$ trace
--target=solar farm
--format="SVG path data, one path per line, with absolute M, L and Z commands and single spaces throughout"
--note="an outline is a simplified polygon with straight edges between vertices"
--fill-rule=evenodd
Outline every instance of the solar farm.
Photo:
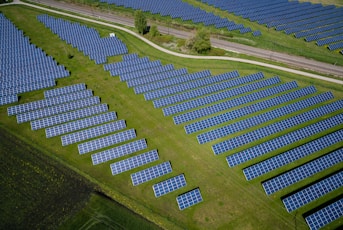
M 15 19 L 11 13 L 15 8 L 8 7 L 0 17 L 0 36 L 5 42 L 0 43 L 0 75 L 1 87 L 0 98 L 2 125 L 14 130 L 23 138 L 39 146 L 65 163 L 103 186 L 109 196 L 166 229 L 253 229 L 288 229 L 292 228 L 305 229 L 335 228 L 343 224 L 342 172 L 343 160 L 343 97 L 340 86 L 333 86 L 314 80 L 307 80 L 303 77 L 242 64 L 193 61 L 188 66 L 184 60 L 154 51 L 123 32 L 117 31 L 115 37 L 107 36 L 112 29 L 91 25 L 65 17 L 44 13 L 27 8 L 20 9 L 28 14 Z M 175 1 L 175 7 L 183 7 L 182 15 L 176 15 L 173 7 L 160 4 L 143 5 L 143 1 L 136 1 L 142 3 L 124 7 L 137 7 L 143 10 L 211 25 L 261 36 L 258 32 L 233 22 L 199 10 L 181 1 Z M 28 17 L 40 31 L 48 36 L 33 37 L 31 26 L 18 23 L 25 21 Z M 336 8 L 326 7 L 317 11 L 342 16 Z M 88 75 L 88 69 L 79 70 L 74 66 L 88 66 L 95 69 L 96 75 Z M 311 4 L 303 4 L 306 14 L 320 8 Z M 226 6 L 219 1 L 205 1 L 225 10 Z M 62 59 L 66 54 L 65 49 L 76 55 L 71 59 Z M 48 49 L 51 41 L 64 48 L 58 49 Z M 338 45 L 340 40 L 338 36 L 330 41 L 336 44 L 335 50 L 342 48 Z M 258 22 L 279 28 L 279 24 L 270 24 L 260 17 Z M 111 0 L 108 4 L 126 4 L 129 2 Z M 164 12 L 155 6 L 162 6 L 170 11 Z M 269 4 L 261 1 L 261 10 Z M 186 18 L 186 12 L 191 13 L 192 17 Z M 253 20 L 252 15 L 246 15 L 248 19 Z M 250 9 L 240 9 L 247 13 Z M 197 21 L 204 18 L 208 21 Z

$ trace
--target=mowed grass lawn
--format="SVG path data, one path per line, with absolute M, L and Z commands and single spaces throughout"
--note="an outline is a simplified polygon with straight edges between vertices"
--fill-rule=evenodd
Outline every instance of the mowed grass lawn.
M 163 227 L 169 229 L 287 229 L 295 228 L 300 229 L 308 229 L 300 212 L 289 214 L 282 205 L 279 194 L 267 198 L 258 180 L 247 182 L 242 174 L 241 167 L 229 168 L 225 160 L 226 154 L 214 156 L 209 144 L 203 145 L 198 144 L 194 135 L 186 135 L 182 126 L 174 125 L 171 117 L 164 117 L 160 109 L 154 109 L 151 102 L 146 102 L 142 95 L 137 95 L 116 77 L 111 77 L 108 72 L 104 71 L 102 65 L 96 65 L 81 53 L 54 35 L 35 19 L 37 15 L 44 13 L 24 6 L 7 6 L 0 9 L 15 25 L 31 38 L 31 42 L 41 48 L 49 55 L 54 57 L 58 63 L 65 65 L 71 73 L 71 77 L 58 80 L 58 86 L 64 86 L 82 82 L 86 83 L 88 88 L 93 90 L 95 95 L 101 97 L 102 103 L 107 103 L 111 111 L 116 111 L 119 119 L 125 119 L 128 127 L 136 129 L 138 138 L 146 138 L 150 149 L 158 148 L 160 158 L 160 162 L 170 160 L 173 168 L 173 173 L 157 181 L 184 173 L 187 181 L 187 186 L 177 191 L 156 199 L 151 187 L 157 180 L 133 187 L 131 183 L 130 176 L 131 171 L 112 177 L 109 167 L 110 162 L 96 166 L 92 166 L 89 154 L 79 156 L 76 144 L 66 147 L 62 147 L 59 137 L 46 140 L 44 130 L 31 131 L 29 123 L 17 125 L 15 117 L 7 117 L 7 106 L 0 107 L 1 125 L 25 140 L 31 145 L 38 146 L 46 153 L 68 166 L 98 185 L 108 196 Z M 261 71 L 268 77 L 279 75 L 285 83 L 296 79 L 300 87 L 314 84 L 319 92 L 332 91 L 336 98 L 343 98 L 342 86 L 336 85 L 255 66 L 223 61 L 197 60 L 189 60 L 167 55 L 151 48 L 132 36 L 122 32 L 92 24 L 87 24 L 98 30 L 102 36 L 106 36 L 113 31 L 128 47 L 130 53 L 137 53 L 141 56 L 148 56 L 153 60 L 159 59 L 165 64 L 173 63 L 176 68 L 186 67 L 191 72 L 209 69 L 213 75 L 230 71 L 238 70 L 241 76 Z M 175 199 L 177 195 L 197 187 L 200 188 L 204 201 L 193 207 L 183 211 L 179 210 Z M 21 95 L 20 103 L 36 100 L 44 98 L 42 91 L 38 91 Z M 315 206 L 311 205 L 301 210 L 303 214 Z M 121 57 L 113 57 L 109 62 L 120 61 Z M 69 59 L 68 54 L 73 54 L 73 58 Z M 84 222 L 89 221 L 85 218 Z

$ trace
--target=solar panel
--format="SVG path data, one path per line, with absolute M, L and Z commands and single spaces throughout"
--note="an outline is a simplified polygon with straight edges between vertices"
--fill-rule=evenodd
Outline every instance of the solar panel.
M 236 148 L 247 144 L 257 140 L 271 135 L 285 130 L 304 123 L 331 113 L 338 110 L 343 108 L 343 100 L 340 100 L 311 110 L 288 118 L 284 120 L 279 121 L 250 132 L 235 137 L 216 144 L 212 146 L 213 153 L 217 155 Z
M 23 123 L 29 121 L 36 120 L 45 117 L 47 117 L 67 112 L 98 104 L 100 103 L 100 98 L 97 96 L 93 96 L 95 97 L 91 97 L 63 104 L 53 106 L 40 109 L 32 111 L 26 113 L 22 113 L 17 115 L 17 122 L 18 124 Z
M 180 175 L 173 177 L 158 183 L 153 185 L 153 189 L 155 196 L 155 197 L 159 197 L 171 192 L 172 192 L 182 187 L 186 186 L 186 181 L 184 175 L 185 174 L 180 174 Z
M 324 149 L 330 146 L 343 141 L 343 129 L 324 136 L 300 146 L 282 153 L 276 156 L 270 158 L 254 165 L 250 166 L 254 168 L 254 170 L 261 170 L 260 174 L 264 174 L 271 171 L 279 168 L 290 163 L 319 151 L 324 151 Z M 267 195 L 272 194 L 276 189 L 272 188 L 272 190 L 267 189 L 270 187 L 265 187 L 265 191 Z
M 310 215 L 306 217 L 305 218 L 306 221 L 311 230 L 316 230 L 321 228 L 326 225 L 343 216 L 343 198 L 340 199 L 330 204 Z
M 325 93 L 318 95 L 290 104 L 281 107 L 273 110 L 268 111 L 264 113 L 260 113 L 252 117 L 246 118 L 228 125 L 223 126 L 198 135 L 197 138 L 199 143 L 202 144 L 215 140 L 246 129 L 262 124 L 274 119 L 296 112 L 328 100 L 333 98 L 332 93 Z
M 187 134 L 189 134 L 200 131 L 207 128 L 218 125 L 243 116 L 256 112 L 287 102 L 291 101 L 297 98 L 299 98 L 312 93 L 316 92 L 315 86 L 310 86 L 308 87 L 299 89 L 299 90 L 278 96 L 256 103 L 228 112 L 199 121 L 193 123 L 185 126 L 185 130 Z
M 243 151 L 233 154 L 227 157 L 227 161 L 230 167 L 232 167 L 263 155 L 287 145 L 294 143 L 333 127 L 342 123 L 342 113 L 337 115 L 329 118 L 304 127 L 277 137 L 257 145 L 243 150 Z M 252 175 L 246 175 L 246 178 L 249 180 L 253 178 Z M 248 169 L 243 173 L 248 173 Z
M 5 96 L 0 97 L 0 106 L 2 105 L 9 104 L 13 103 L 18 102 L 18 96 L 14 94 L 15 95 L 11 95 Z
M 203 199 L 199 188 L 192 190 L 183 194 L 179 195 L 176 199 L 180 210 L 183 210 L 196 204 L 197 204 L 204 200 Z
M 134 156 L 127 159 L 122 160 L 118 162 L 112 163 L 110 166 L 112 174 L 112 175 L 116 175 L 129 170 L 136 168 L 154 161 L 158 160 L 159 158 L 157 150 L 151 150 L 151 151 Z
M 59 124 L 64 123 L 86 117 L 105 112 L 109 109 L 108 108 L 107 104 L 99 104 L 101 105 L 97 105 L 90 107 L 70 112 L 57 115 L 50 117 L 43 118 L 38 120 L 31 121 L 31 128 L 32 130 L 36 130 Z
M 102 114 L 98 115 L 94 115 L 94 116 L 63 124 L 50 127 L 45 130 L 46 132 L 46 137 L 48 138 L 61 135 L 68 133 L 86 128 L 104 123 L 118 119 L 115 112 L 109 112 Z
M 9 116 L 27 112 L 34 110 L 36 110 L 50 106 L 52 106 L 69 102 L 93 96 L 93 92 L 90 90 L 82 90 L 84 91 L 80 91 L 73 93 L 67 94 L 55 97 L 52 97 L 47 99 L 39 100 L 22 104 L 9 107 L 8 108 L 8 114 Z
M 125 128 L 126 124 L 124 120 L 120 120 L 118 121 L 112 122 L 84 130 L 74 133 L 69 134 L 62 136 L 61 135 L 62 146 L 64 146 L 68 145 L 82 141 L 100 136 L 114 132 Z
M 135 173 L 131 174 L 131 179 L 134 186 L 136 186 L 145 182 L 152 180 L 156 178 L 167 174 L 172 172 L 172 168 L 170 162 L 168 161 L 163 163 L 162 163 L 148 168 Z
M 343 171 L 341 171 L 324 179 L 313 184 L 293 194 L 282 199 L 282 201 L 284 204 L 288 212 L 291 212 L 327 194 L 333 191 L 342 187 L 343 185 Z
M 85 83 L 78 83 L 80 84 L 76 84 L 68 86 L 57 88 L 50 90 L 44 91 L 44 97 L 46 98 L 55 97 L 61 95 L 70 93 L 78 91 L 85 90 L 86 88 L 86 87 Z
M 83 154 L 91 152 L 100 149 L 126 141 L 132 139 L 136 137 L 136 133 L 134 129 L 131 129 L 124 131 L 110 135 L 100 138 L 83 143 L 79 144 L 78 147 L 79 154 Z
M 148 147 L 147 146 L 145 139 L 141 139 L 136 141 L 135 141 L 106 150 L 103 151 L 98 153 L 92 154 L 91 158 L 92 158 L 93 165 L 95 165 L 124 156 L 144 149 Z

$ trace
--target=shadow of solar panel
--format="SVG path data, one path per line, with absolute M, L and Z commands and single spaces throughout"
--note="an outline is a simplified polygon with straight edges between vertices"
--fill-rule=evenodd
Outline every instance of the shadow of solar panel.
M 287 134 L 273 139 L 267 142 L 265 142 L 257 146 L 253 147 L 254 150 L 249 151 L 245 150 L 244 151 L 246 157 L 251 159 L 282 147 L 292 143 L 297 142 L 303 139 L 307 138 L 331 128 L 342 124 L 343 118 L 343 114 L 339 114 L 339 115 L 332 117 L 314 124 L 310 125 Z M 274 160 L 270 159 L 271 160 L 266 160 L 243 169 L 243 172 L 247 180 L 251 180 L 275 169 Z M 251 155 L 249 152 L 256 153 Z M 241 153 L 241 157 L 238 158 L 242 159 L 243 158 Z M 235 154 L 240 154 L 239 152 Z
M 156 198 L 179 189 L 182 187 L 186 186 L 186 181 L 184 175 L 185 174 L 180 174 L 180 175 L 170 178 L 166 180 L 153 185 L 153 190 Z
M 17 115 L 17 122 L 18 124 L 34 120 L 59 114 L 64 113 L 71 111 L 98 104 L 100 103 L 100 98 L 97 96 L 93 96 L 95 97 L 91 97 L 63 104 L 53 106 L 40 109 L 32 111 L 26 113 L 22 113 Z
M 203 199 L 199 188 L 192 190 L 183 194 L 179 195 L 176 199 L 180 210 L 183 210 L 194 205 L 199 203 L 203 201 Z
M 91 97 L 93 96 L 93 92 L 90 90 L 85 90 L 77 92 L 63 95 L 46 99 L 40 100 L 35 101 L 22 104 L 9 107 L 8 107 L 7 111 L 9 116 L 27 112 L 40 109 L 51 106 L 53 106 L 69 102 L 86 98 Z
M 343 134 L 343 129 L 338 131 L 334 132 L 295 148 L 278 155 L 270 158 L 252 166 L 255 170 L 260 169 L 262 174 L 269 172 L 291 163 L 297 160 L 305 157 L 315 153 L 319 151 L 324 151 L 324 149 L 337 143 L 342 142 L 343 138 L 342 136 L 338 136 Z M 269 186 L 264 187 L 266 194 L 270 195 L 276 191 L 279 187 L 273 188 L 275 187 Z
M 91 128 L 77 132 L 62 136 L 61 137 L 62 146 L 64 146 L 68 145 L 82 141 L 93 138 L 97 137 L 117 131 L 125 128 L 126 124 L 124 120 L 120 120 L 118 121 L 117 121 L 105 124 Z
M 313 184 L 283 199 L 282 200 L 288 212 L 291 212 L 327 194 L 342 187 L 343 185 L 343 171 L 342 171 L 324 179 Z
M 281 95 L 247 106 L 228 112 L 199 121 L 185 126 L 185 130 L 187 134 L 195 133 L 213 126 L 215 126 L 243 116 L 257 112 L 283 103 L 288 102 L 293 100 L 307 95 L 316 92 L 315 86 L 308 86 L 310 87 L 303 88 L 296 91 Z
M 219 143 L 212 146 L 212 150 L 216 155 L 233 149 L 244 145 L 257 140 L 271 135 L 293 127 L 304 123 L 339 110 L 343 108 L 343 100 L 337 101 L 330 104 L 324 105 L 311 110 L 280 121 L 261 128 L 224 141 Z
M 108 111 L 108 107 L 107 104 L 99 104 L 101 105 L 96 105 L 91 107 L 85 108 L 70 112 L 57 115 L 40 119 L 38 120 L 31 121 L 31 128 L 32 130 L 36 130 L 56 125 L 83 118 L 91 116 Z
M 268 111 L 264 113 L 261 113 L 252 117 L 242 120 L 236 122 L 204 133 L 197 135 L 198 143 L 203 144 L 229 135 L 264 123 L 284 116 L 292 113 L 297 112 L 317 104 L 333 99 L 333 94 L 330 92 L 318 95 L 290 104 L 284 106 L 273 110 Z
M 86 87 L 85 83 L 78 83 L 80 84 L 76 84 L 68 86 L 57 88 L 45 91 L 44 92 L 44 97 L 47 98 L 59 96 L 64 94 L 68 94 L 74 92 L 84 90 L 86 89 Z
M 151 151 L 134 156 L 127 159 L 122 160 L 118 162 L 112 163 L 110 166 L 112 174 L 112 175 L 116 175 L 130 170 L 141 166 L 155 161 L 159 159 L 159 156 L 157 150 L 151 150 Z
M 308 225 L 311 230 L 316 230 L 321 228 L 326 225 L 343 216 L 343 198 L 339 200 L 332 203 L 312 214 L 306 217 L 305 218 L 306 221 Z
M 115 112 L 109 112 L 103 114 L 97 115 L 83 119 L 63 124 L 47 128 L 45 131 L 46 131 L 46 137 L 48 138 L 61 135 L 68 133 L 86 128 L 104 123 L 118 119 Z
M 131 179 L 134 186 L 136 186 L 143 183 L 154 179 L 172 172 L 172 168 L 170 162 L 168 161 L 163 163 L 162 163 L 143 170 L 135 173 L 131 174 Z
M 148 147 L 147 146 L 145 139 L 141 139 L 136 141 L 135 141 L 106 150 L 103 151 L 98 153 L 92 154 L 91 158 L 92 158 L 93 165 L 95 165 L 124 156 L 144 149 Z
M 100 138 L 83 143 L 79 144 L 78 147 L 79 154 L 83 154 L 91 152 L 97 150 L 113 145 L 126 141 L 127 141 L 136 137 L 136 133 L 134 129 L 130 129 L 125 131 L 124 131 L 110 135 Z

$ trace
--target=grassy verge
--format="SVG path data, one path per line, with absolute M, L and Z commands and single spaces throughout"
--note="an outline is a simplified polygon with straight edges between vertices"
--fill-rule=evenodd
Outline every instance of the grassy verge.
M 59 137 L 46 140 L 44 130 L 31 131 L 29 124 L 17 125 L 15 117 L 8 117 L 5 106 L 0 107 L 1 125 L 14 132 L 32 145 L 40 146 L 48 154 L 69 167 L 75 168 L 97 185 L 110 197 L 161 226 L 168 229 L 288 229 L 293 228 L 308 229 L 301 215 L 287 213 L 281 203 L 279 195 L 268 197 L 262 192 L 260 181 L 256 180 L 248 183 L 242 176 L 241 168 L 229 169 L 223 155 L 215 157 L 210 149 L 210 145 L 198 145 L 194 135 L 185 135 L 183 127 L 174 125 L 170 117 L 164 117 L 159 109 L 154 109 L 151 103 L 145 101 L 142 95 L 137 95 L 116 77 L 110 77 L 108 73 L 103 70 L 102 66 L 96 65 L 85 56 L 62 41 L 36 20 L 37 15 L 43 13 L 24 6 L 2 7 L 4 14 L 31 38 L 31 42 L 42 48 L 47 54 L 52 56 L 61 64 L 65 65 L 71 72 L 71 77 L 57 81 L 59 86 L 69 85 L 74 83 L 85 82 L 88 88 L 93 90 L 96 96 L 100 96 L 103 102 L 109 105 L 110 110 L 117 112 L 119 119 L 125 119 L 129 128 L 136 128 L 138 138 L 146 138 L 150 149 L 157 148 L 162 161 L 171 160 L 173 167 L 173 172 L 170 176 L 185 173 L 187 181 L 187 186 L 179 191 L 167 195 L 158 199 L 154 197 L 151 187 L 154 182 L 149 182 L 136 187 L 131 186 L 130 171 L 117 176 L 112 176 L 109 170 L 109 162 L 96 166 L 92 166 L 89 153 L 81 156 L 77 152 L 77 145 L 62 147 Z M 130 53 L 136 52 L 141 56 L 149 56 L 152 60 L 157 59 L 161 60 L 164 64 L 173 63 L 176 68 L 187 67 L 189 72 L 194 72 L 209 69 L 213 75 L 238 69 L 241 76 L 261 71 L 265 72 L 266 78 L 276 75 L 281 76 L 283 83 L 296 79 L 300 87 L 314 84 L 319 92 L 332 91 L 337 98 L 343 98 L 342 86 L 328 83 L 291 74 L 250 65 L 223 61 L 197 60 L 190 60 L 167 55 L 146 45 L 141 41 L 128 34 L 92 24 L 87 24 L 97 29 L 103 36 L 113 31 L 128 46 Z M 204 198 L 204 202 L 187 210 L 179 211 L 175 199 L 176 195 L 189 190 L 199 186 Z M 43 98 L 41 91 L 21 95 L 20 103 Z M 119 61 L 121 57 L 113 57 L 108 62 Z M 311 205 L 305 208 L 303 212 L 310 210 L 315 206 Z M 69 59 L 67 54 L 73 54 L 73 58 Z

